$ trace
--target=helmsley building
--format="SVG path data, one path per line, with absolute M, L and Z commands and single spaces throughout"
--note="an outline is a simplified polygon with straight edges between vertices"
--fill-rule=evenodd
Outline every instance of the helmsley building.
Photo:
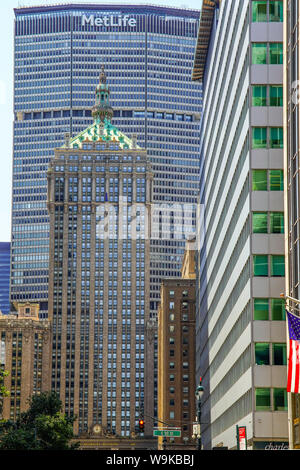
M 75 435 L 89 433 L 105 436 L 131 437 L 137 429 L 140 418 L 147 414 L 153 415 L 153 379 L 147 376 L 147 353 L 151 360 L 153 375 L 153 350 L 148 350 L 145 329 L 149 316 L 149 256 L 150 244 L 147 232 L 152 190 L 152 175 L 146 152 L 137 145 L 135 135 L 131 140 L 112 124 L 113 111 L 110 105 L 106 75 L 103 67 L 92 112 L 93 123 L 75 137 L 66 136 L 64 145 L 56 150 L 48 171 L 48 206 L 50 222 L 49 318 L 53 328 L 51 388 L 59 393 L 67 414 L 76 415 Z

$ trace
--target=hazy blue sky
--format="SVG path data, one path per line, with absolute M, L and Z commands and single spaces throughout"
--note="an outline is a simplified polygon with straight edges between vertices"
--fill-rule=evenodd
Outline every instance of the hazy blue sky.
M 45 2 L 37 0 L 28 0 L 24 1 L 12 0 L 6 0 L 0 3 L 0 43 L 2 46 L 0 74 L 0 120 L 2 140 L 1 148 L 0 161 L 0 241 L 10 241 L 11 233 L 11 189 L 12 167 L 12 141 L 13 119 L 13 37 L 14 15 L 13 9 L 21 6 L 42 5 L 48 5 L 60 3 L 84 3 L 107 4 L 150 4 L 162 6 L 170 6 L 197 9 L 201 9 L 202 0 L 171 0 L 131 1 L 112 0 L 108 1 L 83 0 L 76 2 L 69 1 L 61 2 L 49 0 Z

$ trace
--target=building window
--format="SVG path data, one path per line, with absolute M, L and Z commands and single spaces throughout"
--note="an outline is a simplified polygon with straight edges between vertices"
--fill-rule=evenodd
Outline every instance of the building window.
M 268 232 L 268 213 L 262 213 L 254 212 L 253 215 L 252 219 L 253 227 L 253 233 L 263 233 L 267 234 Z
M 271 276 L 274 277 L 284 277 L 285 275 L 285 256 L 283 255 L 271 255 Z
M 267 171 L 268 170 L 253 170 L 252 173 L 252 190 L 255 191 L 266 191 L 268 190 Z
M 268 255 L 254 255 L 253 258 L 253 275 L 256 277 L 268 277 Z
M 270 191 L 283 191 L 284 189 L 283 170 L 270 170 L 269 173 L 270 187 Z
M 252 89 L 252 106 L 267 106 L 267 86 L 263 85 L 254 85 Z
M 269 63 L 273 65 L 279 65 L 283 64 L 283 43 L 270 43 L 269 46 Z
M 256 411 L 267 411 L 271 410 L 271 390 L 268 388 L 257 388 L 255 391 L 255 395 Z
M 270 365 L 270 350 L 269 343 L 256 343 L 255 346 L 255 364 L 258 365 Z
M 253 275 L 256 277 L 264 277 L 269 275 L 268 262 L 268 255 L 253 255 Z M 284 255 L 270 255 L 270 267 L 271 277 L 285 277 L 285 259 Z
M 252 106 L 257 107 L 271 106 L 272 107 L 283 107 L 283 85 L 270 85 L 268 94 L 268 87 L 265 85 L 252 85 Z
M 269 133 L 269 137 L 267 128 L 263 127 L 252 127 L 252 149 L 269 148 L 274 148 L 283 149 L 283 127 L 278 127 L 270 128 Z
M 282 107 L 283 105 L 283 86 L 279 85 L 274 85 L 270 86 L 270 106 L 278 107 Z
M 286 318 L 285 303 L 284 299 L 271 299 L 271 317 L 273 321 L 285 321 Z
M 286 411 L 288 410 L 287 399 L 287 393 L 286 389 L 280 388 L 274 388 L 273 391 L 273 401 L 274 411 Z
M 283 170 L 269 170 L 252 170 L 252 191 L 283 191 L 284 187 Z M 268 180 L 269 182 L 269 188 L 268 185 Z
M 278 148 L 282 149 L 283 147 L 283 128 L 279 127 L 280 128 L 270 128 L 270 148 Z
M 270 22 L 283 22 L 283 0 L 271 0 L 269 5 L 270 11 Z
M 283 234 L 284 232 L 284 213 L 280 212 L 271 212 L 270 215 L 270 233 L 275 234 Z
M 264 1 L 252 1 L 252 21 L 255 22 L 267 22 L 267 2 L 266 0 Z
M 287 365 L 287 352 L 286 343 L 275 343 L 274 342 L 272 350 L 273 348 L 272 361 L 273 365 Z
M 269 319 L 269 299 L 267 298 L 258 298 L 254 299 L 254 320 L 263 321 L 268 321 Z
M 252 64 L 255 65 L 267 64 L 267 43 L 252 43 Z
M 253 149 L 262 148 L 267 148 L 267 128 L 265 127 L 254 127 L 252 130 L 252 147 Z
M 270 233 L 273 234 L 284 234 L 284 213 L 280 212 L 273 212 L 269 213 L 265 212 L 253 212 L 252 217 L 252 227 L 253 233 L 264 234 Z

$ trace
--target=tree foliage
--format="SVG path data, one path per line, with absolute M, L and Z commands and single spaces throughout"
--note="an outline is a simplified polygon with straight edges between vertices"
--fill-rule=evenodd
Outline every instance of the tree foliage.
M 0 369 L 0 414 L 2 413 L 3 405 L 3 398 L 9 396 L 9 392 L 4 385 L 4 378 L 9 375 L 9 372 L 4 370 Z
M 55 392 L 46 392 L 39 395 L 35 395 L 31 398 L 29 409 L 21 415 L 15 422 L 7 421 L 0 425 L 0 450 L 71 450 L 76 449 L 79 445 L 69 444 L 69 442 L 73 437 L 73 424 L 76 418 L 69 417 L 62 413 L 62 404 L 58 396 Z

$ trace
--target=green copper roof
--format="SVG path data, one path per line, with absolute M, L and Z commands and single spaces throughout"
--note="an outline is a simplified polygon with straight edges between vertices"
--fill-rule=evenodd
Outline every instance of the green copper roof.
M 109 143 L 118 145 L 120 149 L 124 150 L 131 149 L 135 148 L 140 149 L 140 147 L 134 143 L 134 141 L 121 132 L 117 127 L 113 126 L 109 120 L 105 119 L 103 123 L 96 121 L 91 125 L 75 137 L 70 138 L 69 143 L 69 148 L 79 149 L 83 149 L 83 144 L 90 143 Z M 66 149 L 66 144 L 61 147 Z
M 113 110 L 109 102 L 110 91 L 107 82 L 107 78 L 104 70 L 104 66 L 102 65 L 99 81 L 95 91 L 95 103 L 91 111 L 92 116 L 94 120 L 93 124 L 76 136 L 68 140 L 62 148 L 66 148 L 83 149 L 84 144 L 93 143 L 109 143 L 115 146 L 114 149 L 119 150 L 127 150 L 135 148 L 140 149 L 136 144 L 136 139 L 130 139 L 118 129 L 112 125 L 111 120 L 113 116 Z

